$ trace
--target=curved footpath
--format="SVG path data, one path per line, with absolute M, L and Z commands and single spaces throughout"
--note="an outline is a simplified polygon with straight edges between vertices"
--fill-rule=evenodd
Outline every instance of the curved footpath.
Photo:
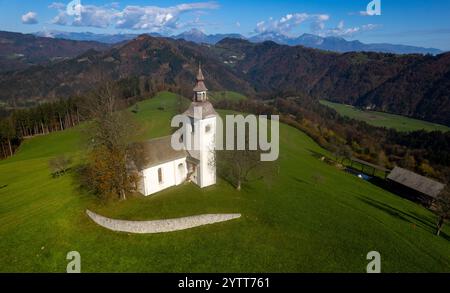
M 184 230 L 192 228 L 211 224 L 218 223 L 240 218 L 242 214 L 207 214 L 173 219 L 146 221 L 135 221 L 119 220 L 107 218 L 88 210 L 86 210 L 87 215 L 97 224 L 105 228 L 113 231 L 143 234 L 163 233 Z

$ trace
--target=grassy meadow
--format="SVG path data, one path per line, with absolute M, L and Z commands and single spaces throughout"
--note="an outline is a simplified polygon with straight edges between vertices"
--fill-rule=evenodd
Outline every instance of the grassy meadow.
M 399 131 L 405 132 L 419 130 L 436 131 L 444 131 L 442 132 L 450 131 L 450 127 L 425 121 L 387 113 L 374 111 L 367 111 L 361 110 L 352 106 L 323 100 L 320 100 L 322 104 L 332 108 L 342 115 L 354 119 L 363 121 L 371 125 L 379 127 L 393 128 Z
M 79 189 L 73 173 L 56 179 L 52 179 L 48 166 L 49 159 L 60 154 L 71 155 L 76 164 L 84 159 L 83 125 L 73 129 L 27 140 L 14 157 L 0 162 L 0 272 L 66 272 L 66 253 L 74 250 L 81 253 L 81 272 L 364 272 L 367 264 L 366 256 L 369 251 L 375 250 L 381 253 L 383 272 L 450 272 L 450 227 L 445 226 L 442 238 L 434 235 L 435 216 L 423 207 L 396 196 L 320 161 L 315 154 L 327 154 L 305 134 L 287 125 L 280 125 L 280 143 L 279 174 L 274 182 L 266 183 L 256 180 L 239 192 L 223 181 L 210 188 L 202 189 L 188 183 L 162 192 L 150 197 L 136 197 L 120 202 L 103 203 Z M 103 215 L 120 219 L 150 220 L 210 213 L 242 213 L 242 219 L 167 234 L 137 235 L 112 232 L 96 225 L 84 214 L 87 208 Z M 176 110 L 176 95 L 167 92 L 140 103 L 136 117 L 145 129 L 140 139 L 170 134 L 170 120 Z
M 233 101 L 233 102 L 245 100 L 247 99 L 247 97 L 237 92 L 231 91 L 214 91 L 208 94 L 211 101 L 215 101 L 226 100 Z

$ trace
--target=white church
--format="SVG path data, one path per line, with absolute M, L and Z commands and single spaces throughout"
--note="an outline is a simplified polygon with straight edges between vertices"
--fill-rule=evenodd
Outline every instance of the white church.
M 215 154 L 216 126 L 216 118 L 218 115 L 211 104 L 208 100 L 207 88 L 204 83 L 204 77 L 200 66 L 195 84 L 193 101 L 188 109 L 183 115 L 189 118 L 191 125 L 188 129 L 190 133 L 185 134 L 191 136 L 191 141 L 195 143 L 199 146 L 196 150 L 186 147 L 179 151 L 172 148 L 171 141 L 171 136 L 154 139 L 141 143 L 140 142 L 142 153 L 139 160 L 135 160 L 133 169 L 138 171 L 141 179 L 137 188 L 139 192 L 146 196 L 154 194 L 170 187 L 179 185 L 187 181 L 195 184 L 202 188 L 216 184 L 216 167 L 213 163 Z M 201 106 L 202 112 L 201 117 L 197 117 L 194 113 L 196 108 Z

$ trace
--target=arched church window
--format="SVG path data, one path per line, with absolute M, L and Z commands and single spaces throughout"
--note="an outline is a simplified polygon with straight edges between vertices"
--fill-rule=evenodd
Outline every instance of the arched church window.
M 205 129 L 205 132 L 208 133 L 211 131 L 211 125 L 207 125 Z

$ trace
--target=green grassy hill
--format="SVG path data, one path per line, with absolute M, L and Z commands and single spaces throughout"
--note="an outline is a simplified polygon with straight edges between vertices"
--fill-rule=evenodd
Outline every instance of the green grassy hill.
M 354 119 L 363 121 L 371 125 L 380 127 L 393 128 L 399 131 L 414 131 L 423 129 L 429 131 L 450 131 L 450 127 L 421 120 L 414 119 L 398 115 L 374 111 L 364 111 L 349 105 L 334 103 L 329 101 L 321 100 L 322 104 L 332 108 L 342 115 Z
M 233 101 L 238 101 L 245 100 L 248 98 L 247 97 L 239 93 L 232 91 L 216 91 L 209 93 L 209 96 L 212 101 L 228 100 Z
M 146 198 L 133 198 L 124 202 L 102 204 L 80 190 L 72 174 L 52 180 L 48 166 L 49 158 L 62 153 L 73 155 L 78 161 L 83 159 L 82 127 L 27 140 L 13 158 L 0 162 L 0 187 L 0 209 L 0 272 L 64 272 L 67 264 L 66 253 L 75 250 L 81 252 L 81 268 L 83 272 L 328 272 L 364 272 L 367 264 L 366 255 L 370 250 L 380 251 L 382 259 L 382 272 L 450 271 L 450 229 L 446 225 L 443 238 L 433 236 L 435 218 L 433 214 L 420 206 L 400 198 L 318 160 L 313 153 L 326 153 L 304 133 L 285 125 L 281 125 L 280 173 L 276 181 L 269 185 L 257 181 L 238 192 L 223 181 L 208 189 L 200 189 L 189 183 Z M 238 220 L 174 233 L 151 235 L 135 235 L 108 231 L 94 224 L 85 214 L 86 207 L 113 218 L 146 220 L 176 217 L 207 213 L 242 213 L 243 217 Z M 146 137 L 154 137 L 170 133 L 169 122 L 176 108 L 176 96 L 169 93 L 163 93 L 154 98 L 140 103 L 137 117 L 146 128 Z M 158 110 L 162 104 L 165 110 Z

